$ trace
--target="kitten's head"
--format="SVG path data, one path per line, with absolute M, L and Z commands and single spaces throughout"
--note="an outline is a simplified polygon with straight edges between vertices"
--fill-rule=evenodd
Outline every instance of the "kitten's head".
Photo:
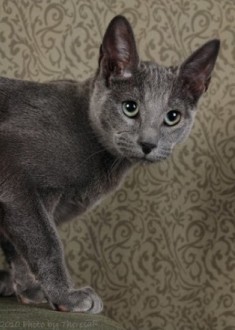
M 94 87 L 90 107 L 90 117 L 94 128 L 99 135 L 103 145 L 114 155 L 132 160 L 139 160 L 156 161 L 168 157 L 174 146 L 185 138 L 190 131 L 195 114 L 197 103 L 202 94 L 207 90 L 218 53 L 220 44 L 219 40 L 209 41 L 196 51 L 178 67 L 165 68 L 155 63 L 140 61 L 137 51 L 134 36 L 130 25 L 124 17 L 118 16 L 112 20 L 107 29 L 100 49 L 99 68 L 94 83 Z

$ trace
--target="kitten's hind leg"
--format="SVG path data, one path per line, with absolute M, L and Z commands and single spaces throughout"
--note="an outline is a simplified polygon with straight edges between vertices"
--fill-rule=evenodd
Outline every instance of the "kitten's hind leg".
M 18 254 L 13 245 L 9 240 L 1 235 L 1 246 L 4 252 L 6 259 L 9 264 L 10 268 L 10 272 L 4 271 L 0 272 L 0 295 L 10 295 L 15 294 L 20 301 L 25 304 L 32 303 L 39 303 L 46 302 L 43 292 L 39 284 L 35 279 L 30 270 L 25 260 Z
M 19 301 L 20 301 L 25 304 L 34 304 L 43 303 L 47 302 L 43 290 L 42 290 L 40 285 L 31 272 L 26 262 L 23 258 L 24 257 L 19 257 L 13 261 L 12 264 L 12 272 L 13 282 L 15 293 Z
M 0 270 L 0 296 L 10 296 L 14 294 L 13 283 L 10 272 L 4 270 Z
M 13 283 L 10 271 L 2 270 L 0 270 L 0 296 L 10 296 L 14 294 Z M 2 245 L 3 237 L 0 230 L 0 246 Z M 0 214 L 1 212 L 1 207 L 0 209 Z M 1 213 L 0 215 L 1 217 Z

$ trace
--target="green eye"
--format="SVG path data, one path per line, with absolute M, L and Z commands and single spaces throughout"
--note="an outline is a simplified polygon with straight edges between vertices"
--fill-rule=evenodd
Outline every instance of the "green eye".
M 174 126 L 178 124 L 180 122 L 181 118 L 181 114 L 180 112 L 176 110 L 171 110 L 173 111 L 169 111 L 166 115 L 164 119 L 164 121 L 165 125 L 170 126 Z
M 122 108 L 123 112 L 127 117 L 132 118 L 136 117 L 138 115 L 139 111 L 138 104 L 134 101 L 126 101 L 122 103 Z

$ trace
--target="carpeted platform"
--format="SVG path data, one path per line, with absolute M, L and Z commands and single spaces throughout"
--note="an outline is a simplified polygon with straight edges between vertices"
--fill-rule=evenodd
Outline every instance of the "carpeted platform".
M 36 306 L 19 304 L 15 298 L 0 298 L 0 330 L 18 330 L 27 329 L 31 330 L 35 329 L 66 330 L 75 330 L 79 329 L 94 330 L 124 330 L 124 328 L 117 324 L 117 323 L 106 317 L 101 315 L 81 314 L 71 313 L 65 313 L 53 311 L 45 304 Z

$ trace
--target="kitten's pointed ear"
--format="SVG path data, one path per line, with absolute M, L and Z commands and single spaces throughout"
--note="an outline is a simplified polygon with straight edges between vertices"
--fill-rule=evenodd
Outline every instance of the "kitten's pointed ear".
M 125 17 L 121 16 L 116 16 L 110 23 L 108 27 L 104 36 L 102 44 L 100 49 L 99 66 L 106 78 L 110 79 L 110 76 L 128 77 L 131 76 L 133 71 L 137 68 L 139 61 L 139 57 L 137 51 L 134 35 L 131 27 L 129 23 Z
M 218 55 L 220 46 L 220 42 L 217 38 L 208 42 L 198 49 L 181 65 L 179 74 L 181 79 L 183 79 L 184 86 L 188 88 L 194 98 L 198 99 L 202 93 L 206 91 L 209 85 L 211 77 L 211 74 L 215 65 L 216 60 Z

